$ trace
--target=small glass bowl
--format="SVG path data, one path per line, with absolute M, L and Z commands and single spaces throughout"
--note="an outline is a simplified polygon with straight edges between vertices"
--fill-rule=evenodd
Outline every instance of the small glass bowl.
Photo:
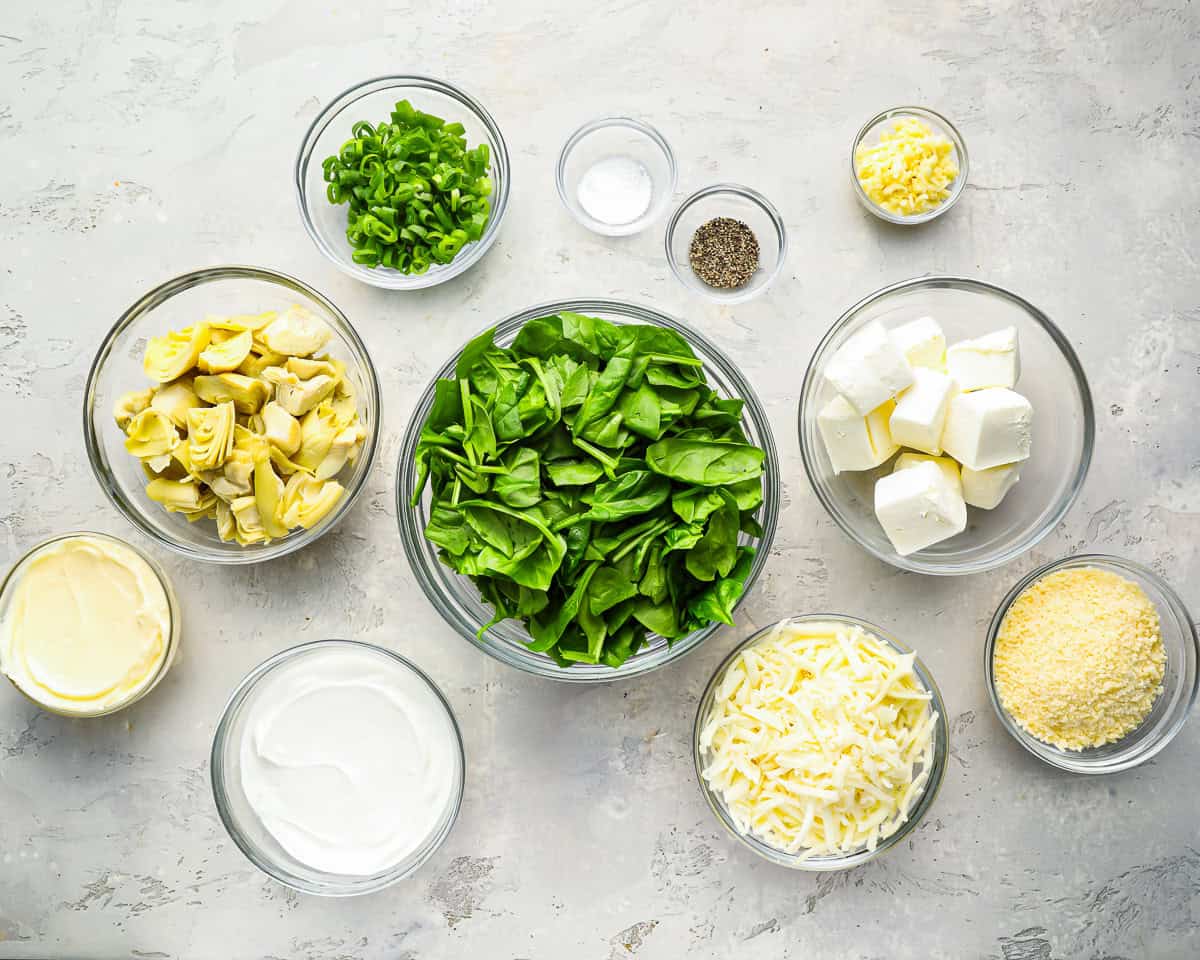
M 396 290 L 415 290 L 435 286 L 459 275 L 481 260 L 495 242 L 507 208 L 510 186 L 510 160 L 505 141 L 495 121 L 481 103 L 454 84 L 421 75 L 395 75 L 366 80 L 342 92 L 320 112 L 305 134 L 295 162 L 294 176 L 297 199 L 304 228 L 322 253 L 343 273 L 373 286 Z M 353 249 L 346 238 L 348 205 L 329 202 L 322 164 L 326 157 L 336 155 L 344 143 L 351 138 L 353 125 L 363 120 L 375 124 L 388 118 L 396 102 L 407 98 L 415 108 L 463 125 L 469 148 L 487 142 L 490 152 L 492 188 L 490 217 L 480 239 L 465 246 L 449 264 L 432 264 L 424 274 L 405 274 L 387 267 L 368 267 L 352 260 Z
M 897 845 L 911 833 L 931 807 L 939 791 L 946 771 L 949 743 L 949 727 L 944 702 L 935 680 L 919 656 L 915 658 L 913 668 L 923 688 L 931 694 L 930 708 L 938 714 L 934 726 L 931 768 L 920 796 L 913 805 L 907 820 L 889 837 L 879 841 L 874 851 L 865 849 L 845 854 L 807 857 L 779 850 L 754 835 L 740 832 L 724 801 L 708 784 L 702 773 L 710 758 L 700 747 L 701 734 L 707 722 L 715 692 L 729 667 L 742 651 L 767 638 L 782 623 L 834 622 L 857 627 L 878 638 L 900 654 L 915 652 L 884 629 L 852 616 L 837 614 L 808 614 L 788 618 L 760 629 L 733 649 L 717 668 L 701 696 L 693 727 L 692 750 L 696 779 L 709 808 L 732 836 L 764 859 L 781 866 L 805 871 L 828 872 L 852 868 L 871 860 Z
M 659 131 L 649 124 L 632 118 L 615 116 L 598 119 L 583 125 L 570 136 L 561 150 L 556 167 L 556 183 L 559 196 L 564 206 L 581 225 L 595 233 L 606 236 L 627 236 L 639 233 L 660 217 L 673 195 L 677 181 L 677 166 L 671 147 Z M 651 199 L 644 213 L 635 219 L 624 223 L 611 224 L 592 217 L 579 201 L 578 190 L 581 179 L 595 163 L 611 157 L 628 157 L 642 165 L 652 182 Z
M 9 677 L 10 682 L 29 702 L 45 711 L 69 718 L 94 718 L 112 715 L 141 700 L 153 690 L 167 674 L 177 655 L 181 638 L 181 615 L 177 598 L 169 578 L 161 566 L 144 551 L 128 542 L 106 534 L 84 530 L 59 534 L 35 545 L 11 567 L 0 586 L 0 625 L 6 620 L 15 589 L 27 565 L 45 550 L 63 541 L 76 538 L 107 541 L 129 550 L 145 561 L 157 578 L 166 596 L 169 614 L 169 629 L 164 657 L 155 674 L 145 686 L 128 699 L 108 709 L 94 712 L 84 710 L 74 711 L 52 706 L 39 701 Z
M 893 224 L 912 226 L 929 222 L 947 212 L 958 201 L 968 180 L 969 158 L 965 143 L 959 132 L 945 117 L 925 107 L 903 106 L 885 110 L 864 124 L 853 141 L 850 153 L 850 174 L 856 195 L 865 208 L 879 218 Z M 953 144 L 955 161 L 958 167 L 958 175 L 950 185 L 950 194 L 942 203 L 930 210 L 914 215 L 899 215 L 880 207 L 869 198 L 858 179 L 856 156 L 859 146 L 864 143 L 875 144 L 895 118 L 914 117 L 924 122 L 936 134 L 942 135 Z
M 1199 682 L 1200 636 L 1179 595 L 1156 572 L 1131 561 L 1108 555 L 1077 555 L 1051 562 L 1027 574 L 1007 593 L 990 622 L 984 650 L 984 669 L 989 696 L 996 713 L 1008 733 L 1031 754 L 1057 768 L 1079 774 L 1105 774 L 1131 769 L 1159 754 L 1183 727 L 1197 698 Z M 1086 567 L 1105 570 L 1137 583 L 1157 608 L 1166 660 L 1162 693 L 1143 722 L 1118 742 L 1079 751 L 1065 750 L 1037 739 L 1012 718 L 1002 704 L 995 683 L 993 656 L 998 633 L 1012 604 L 1030 586 L 1055 571 Z
M 346 897 L 376 892 L 412 874 L 440 847 L 450 832 L 461 808 L 465 779 L 465 754 L 460 730 L 452 709 L 437 685 L 419 668 L 403 656 L 376 645 L 341 639 L 313 641 L 286 649 L 256 666 L 238 685 L 227 704 L 215 732 L 210 759 L 211 784 L 215 803 L 224 827 L 238 848 L 258 869 L 280 883 L 301 892 L 331 897 Z M 240 748 L 246 732 L 246 712 L 260 682 L 278 668 L 308 657 L 319 657 L 332 647 L 350 647 L 369 651 L 379 657 L 381 673 L 390 670 L 413 675 L 429 687 L 443 707 L 458 746 L 455 782 L 449 802 L 436 827 L 422 845 L 398 863 L 383 872 L 368 876 L 334 874 L 313 868 L 296 859 L 278 843 L 254 811 L 245 794 L 241 779 Z
M 85 389 L 83 415 L 85 445 L 94 474 L 110 501 L 131 523 L 156 542 L 190 559 L 227 564 L 253 563 L 286 555 L 316 540 L 345 516 L 362 490 L 376 455 L 381 413 L 381 397 L 377 375 L 364 343 L 341 311 L 319 292 L 292 277 L 261 267 L 223 266 L 198 270 L 169 280 L 148 292 L 127 309 L 106 336 L 92 364 Z M 183 515 L 169 512 L 145 495 L 146 478 L 139 460 L 124 449 L 124 434 L 113 422 L 112 411 L 115 400 L 127 391 L 140 390 L 152 385 L 143 371 L 142 359 L 147 339 L 189 326 L 211 313 L 234 314 L 284 309 L 298 303 L 325 322 L 334 334 L 324 351 L 343 362 L 356 390 L 360 418 L 368 434 L 358 460 L 336 477 L 346 490 L 333 510 L 310 530 L 299 530 L 268 544 L 241 545 L 220 540 L 213 520 L 189 523 Z
M 482 601 L 473 583 L 438 560 L 438 548 L 424 537 L 431 497 L 427 489 L 417 507 L 410 505 L 416 484 L 415 453 L 421 430 L 433 403 L 436 379 L 452 378 L 458 356 L 457 350 L 426 388 L 409 419 L 399 455 L 396 484 L 396 513 L 406 556 L 423 591 L 448 624 L 464 638 L 499 661 L 534 675 L 565 682 L 593 683 L 613 681 L 643 674 L 684 656 L 722 627 L 714 623 L 670 643 L 655 634 L 644 648 L 618 668 L 579 663 L 563 668 L 548 656 L 528 649 L 529 634 L 516 620 L 506 620 L 490 628 L 481 640 L 476 634 L 492 617 L 492 608 Z M 767 563 L 780 509 L 779 461 L 766 413 L 744 376 L 724 354 L 694 329 L 658 311 L 626 303 L 600 299 L 581 299 L 554 302 L 528 308 L 501 321 L 493 330 L 497 344 L 510 344 L 527 321 L 566 310 L 599 317 L 615 323 L 650 323 L 670 328 L 684 337 L 700 359 L 711 387 L 722 396 L 744 398 L 743 427 L 749 441 L 765 450 L 763 501 L 758 517 L 763 535 L 758 541 L 742 533 L 738 542 L 756 546 L 756 554 L 739 603 L 744 601 Z
M 783 220 L 776 208 L 761 194 L 747 187 L 730 183 L 720 183 L 705 187 L 686 198 L 674 212 L 666 227 L 665 244 L 667 260 L 674 275 L 689 290 L 717 303 L 732 304 L 749 300 L 765 290 L 780 272 L 787 255 L 787 235 Z M 717 217 L 729 217 L 743 222 L 752 230 L 759 243 L 759 267 L 749 281 L 741 287 L 727 290 L 711 286 L 699 279 L 692 269 L 689 259 L 689 248 L 696 230 L 705 223 Z
M 1091 461 L 1095 430 L 1092 399 L 1084 371 L 1069 341 L 1046 315 L 1018 295 L 983 281 L 951 277 L 924 277 L 901 282 L 875 292 L 846 311 L 823 337 L 810 362 L 801 389 L 798 422 L 802 459 L 810 481 L 821 503 L 842 530 L 872 555 L 902 569 L 930 575 L 973 574 L 1005 564 L 1036 545 L 1059 523 L 1081 491 Z M 1021 479 L 995 510 L 969 509 L 965 532 L 904 557 L 897 553 L 875 516 L 873 491 L 876 480 L 892 471 L 892 459 L 874 470 L 834 473 L 817 425 L 818 411 L 837 394 L 822 375 L 830 358 L 847 339 L 874 320 L 889 329 L 921 316 L 932 316 L 943 326 L 949 344 L 1009 326 L 1017 327 L 1022 371 L 1016 390 L 1030 400 L 1033 408 L 1033 455 L 1021 465 Z

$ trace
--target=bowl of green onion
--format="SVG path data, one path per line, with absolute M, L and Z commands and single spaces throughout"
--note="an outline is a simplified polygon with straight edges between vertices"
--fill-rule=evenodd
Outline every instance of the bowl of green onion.
M 320 112 L 306 133 L 295 163 L 295 184 L 303 225 L 319 249 L 343 272 L 368 284 L 389 289 L 411 290 L 433 286 L 451 279 L 482 259 L 495 240 L 507 206 L 510 182 L 510 163 L 506 144 L 495 121 L 484 107 L 465 91 L 441 80 L 417 75 L 382 77 L 362 82 L 340 94 Z

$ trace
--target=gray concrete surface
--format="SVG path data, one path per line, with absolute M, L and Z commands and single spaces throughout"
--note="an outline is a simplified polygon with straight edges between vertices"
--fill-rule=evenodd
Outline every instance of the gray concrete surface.
M 241 572 L 186 563 L 159 551 L 184 599 L 185 657 L 148 701 L 113 719 L 72 723 L 39 712 L 0 689 L 0 957 L 189 958 L 315 957 L 678 958 L 1188 958 L 1200 955 L 1200 722 L 1143 769 L 1102 779 L 1078 779 L 1040 766 L 1004 734 L 985 699 L 980 656 L 985 624 L 1007 587 L 1033 565 L 1083 548 L 1115 552 L 1158 568 L 1200 612 L 1200 226 L 1200 8 L 1187 0 L 1042 3 L 918 0 L 893 6 L 738 0 L 700 5 L 638 2 L 383 4 L 8 0 L 0 19 L 0 562 L 53 532 L 88 527 L 135 536 L 103 499 L 84 458 L 78 412 L 87 364 L 112 319 L 150 285 L 197 266 L 239 261 L 284 268 L 326 292 L 356 322 L 383 373 L 386 439 L 368 491 L 342 527 L 300 556 Z M 408 572 L 393 518 L 392 479 L 400 430 L 433 368 L 468 335 L 531 301 L 598 293 L 655 305 L 697 324 L 740 362 L 766 399 L 783 457 L 785 506 L 770 568 L 742 613 L 743 623 L 676 665 L 630 683 L 580 690 L 526 677 L 480 655 L 441 624 Z M 1096 393 L 1099 446 L 1085 494 L 1065 523 L 1032 554 L 1000 571 L 951 582 L 904 575 L 867 557 L 831 525 L 804 479 L 793 427 L 801 371 L 820 334 L 848 304 L 883 284 L 926 272 L 956 272 L 1007 284 L 1047 310 L 1076 343 Z M 719 658 L 752 626 L 814 608 L 859 613 L 914 639 L 943 686 L 953 724 L 953 761 L 934 811 L 903 849 L 855 872 L 815 877 L 762 863 L 718 832 L 694 784 L 688 742 L 695 700 Z M 404 650 L 441 682 L 463 725 L 470 766 L 464 809 L 449 842 L 415 877 L 377 896 L 335 902 L 294 895 L 253 870 L 226 837 L 210 801 L 206 751 L 225 696 L 252 664 L 296 641 L 329 636 L 358 637 Z M 302 131 L 324 101 L 359 78 L 408 68 L 461 81 L 490 107 L 507 135 L 515 166 L 511 209 L 500 240 L 483 264 L 452 284 L 415 296 L 374 291 L 343 277 L 321 258 L 298 224 L 289 170 Z M 576 124 L 613 110 L 649 117 L 672 140 L 681 164 L 680 193 L 721 178 L 747 182 L 775 199 L 793 237 L 787 271 L 766 297 L 730 310 L 689 297 L 666 270 L 660 228 L 629 240 L 599 240 L 569 221 L 553 190 L 553 160 Z M 858 124 L 880 108 L 909 100 L 940 107 L 960 124 L 972 153 L 972 183 L 952 214 L 912 233 L 885 228 L 858 207 L 847 182 L 845 153 Z

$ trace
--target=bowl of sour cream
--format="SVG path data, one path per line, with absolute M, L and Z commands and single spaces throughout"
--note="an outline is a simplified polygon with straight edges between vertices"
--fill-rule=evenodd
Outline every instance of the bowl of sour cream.
M 450 832 L 461 804 L 464 784 L 464 753 L 460 732 L 451 708 L 433 681 L 410 661 L 386 649 L 361 642 L 333 639 L 295 646 L 266 660 L 248 674 L 232 695 L 216 731 L 211 756 L 212 787 L 218 812 L 231 838 L 252 863 L 275 880 L 301 892 L 330 896 L 347 896 L 377 891 L 411 874 L 432 855 Z

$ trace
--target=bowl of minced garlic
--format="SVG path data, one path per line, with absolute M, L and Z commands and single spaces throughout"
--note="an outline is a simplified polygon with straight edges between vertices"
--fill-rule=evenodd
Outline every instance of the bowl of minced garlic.
M 1031 573 L 1012 589 L 993 618 L 986 647 L 986 670 L 991 699 L 1004 725 L 1027 750 L 1055 766 L 1079 773 L 1113 772 L 1137 765 L 1160 751 L 1181 727 L 1197 694 L 1197 636 L 1189 615 L 1174 591 L 1155 572 L 1116 557 L 1082 556 L 1055 562 Z

